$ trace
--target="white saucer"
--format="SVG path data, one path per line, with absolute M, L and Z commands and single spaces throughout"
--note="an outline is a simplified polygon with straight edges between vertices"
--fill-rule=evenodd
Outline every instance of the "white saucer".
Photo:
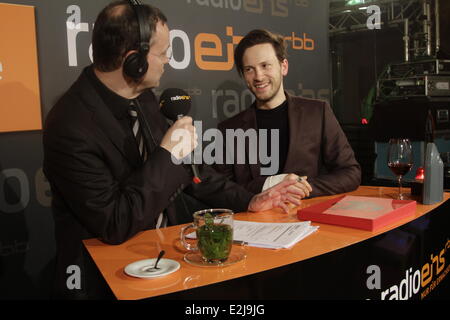
M 152 271 L 146 271 L 153 267 L 157 259 L 155 258 L 153 259 L 147 259 L 134 262 L 128 265 L 124 268 L 124 272 L 130 276 L 141 278 L 153 278 L 158 277 L 165 276 L 172 273 L 176 271 L 180 268 L 180 264 L 177 261 L 169 259 L 161 259 L 158 264 L 159 269 Z

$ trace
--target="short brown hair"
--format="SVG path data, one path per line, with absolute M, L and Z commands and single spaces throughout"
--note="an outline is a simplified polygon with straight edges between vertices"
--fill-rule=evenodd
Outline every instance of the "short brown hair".
M 243 74 L 243 56 L 246 50 L 247 49 L 254 46 L 259 44 L 270 43 L 273 47 L 275 51 L 277 57 L 280 62 L 287 58 L 286 48 L 284 42 L 284 40 L 282 36 L 263 29 L 256 29 L 249 32 L 239 43 L 235 50 L 234 57 L 237 71 L 241 77 Z
M 140 37 L 138 20 L 134 11 L 128 1 L 115 1 L 106 6 L 99 14 L 94 25 L 92 41 L 94 66 L 99 70 L 105 72 L 114 71 L 120 67 L 125 55 L 128 51 L 138 49 Z M 156 29 L 156 25 L 159 21 L 166 23 L 167 19 L 163 13 L 157 8 L 149 5 L 142 5 L 143 18 L 149 23 L 150 42 Z

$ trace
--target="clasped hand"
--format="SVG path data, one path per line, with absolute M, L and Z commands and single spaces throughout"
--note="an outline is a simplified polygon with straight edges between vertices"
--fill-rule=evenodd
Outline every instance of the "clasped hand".
M 252 211 L 255 212 L 268 210 L 273 208 L 278 207 L 282 208 L 286 213 L 289 213 L 289 206 L 285 203 L 291 203 L 297 206 L 301 204 L 301 199 L 304 195 L 304 191 L 297 185 L 299 181 L 293 180 L 285 180 L 280 183 L 254 196 L 251 200 L 248 207 L 248 211 Z

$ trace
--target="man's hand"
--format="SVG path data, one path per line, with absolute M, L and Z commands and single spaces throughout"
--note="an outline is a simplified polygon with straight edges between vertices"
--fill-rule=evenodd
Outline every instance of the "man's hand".
M 291 203 L 297 206 L 301 204 L 300 198 L 303 193 L 302 189 L 295 185 L 298 183 L 296 180 L 286 180 L 254 196 L 251 200 L 248 207 L 248 211 L 252 211 L 254 212 L 267 210 L 278 207 L 282 208 L 288 214 L 289 209 L 285 202 Z
M 312 188 L 310 184 L 307 181 L 307 176 L 299 176 L 295 174 L 291 173 L 286 176 L 283 180 L 284 181 L 294 181 L 296 182 L 296 186 L 302 191 L 302 195 L 301 198 L 309 197 L 310 193 L 311 191 L 312 193 Z
M 187 156 L 197 147 L 198 141 L 197 142 L 198 137 L 195 128 L 192 123 L 192 117 L 185 116 L 173 123 L 162 139 L 160 146 L 170 152 L 172 156 L 179 160 Z

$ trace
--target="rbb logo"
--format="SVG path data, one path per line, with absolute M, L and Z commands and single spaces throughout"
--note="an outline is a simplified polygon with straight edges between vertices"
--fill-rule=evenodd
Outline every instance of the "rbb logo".
M 292 32 L 290 36 L 284 37 L 284 42 L 286 43 L 286 47 L 290 47 L 288 43 L 290 40 L 292 49 L 297 50 L 313 51 L 315 48 L 315 41 L 312 39 L 308 38 L 306 33 L 303 33 L 302 37 L 301 38 L 296 36 L 295 32 Z

